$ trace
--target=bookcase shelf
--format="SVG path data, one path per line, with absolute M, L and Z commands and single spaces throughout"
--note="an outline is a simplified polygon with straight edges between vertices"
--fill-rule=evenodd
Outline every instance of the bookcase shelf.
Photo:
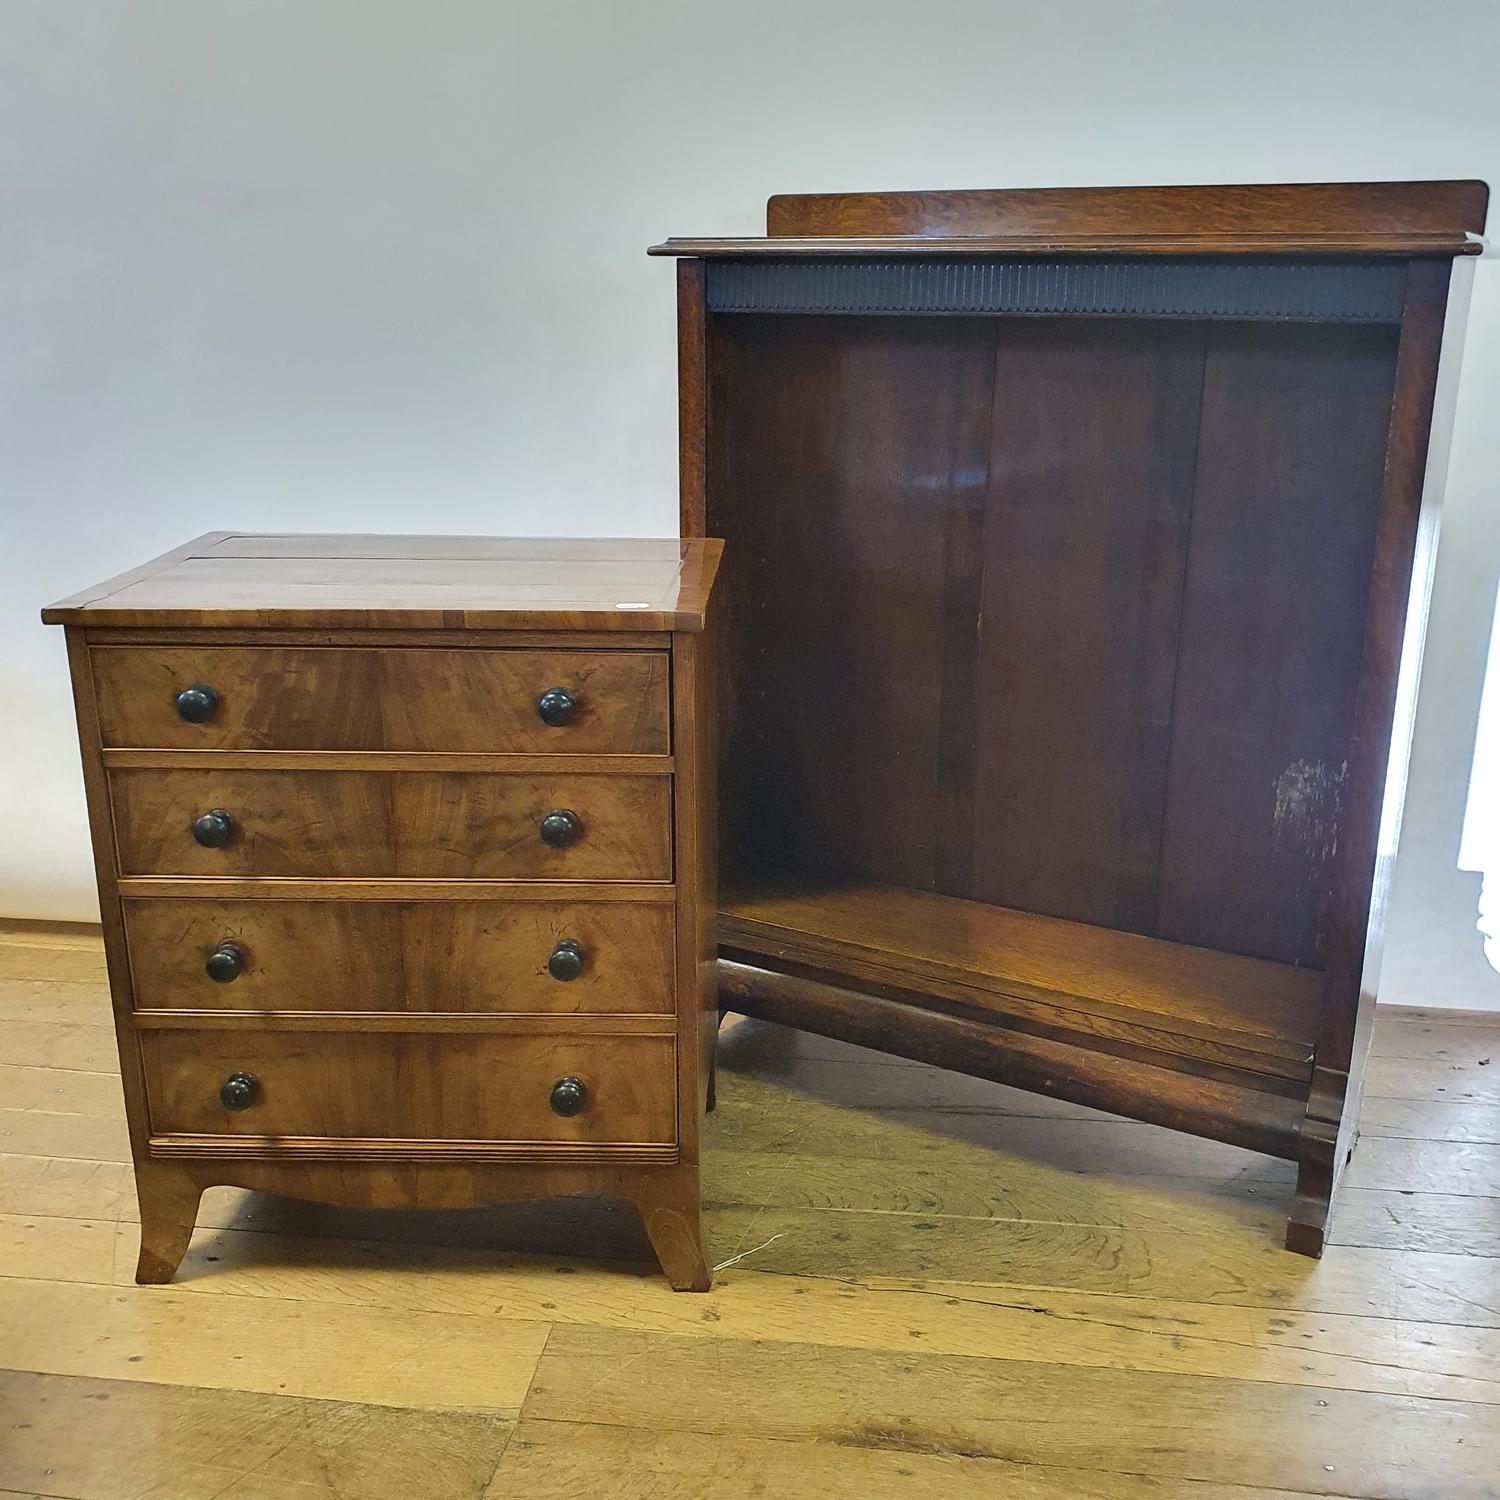
M 1323 977 L 1320 972 L 913 890 L 866 883 L 725 894 L 720 909 L 720 952 L 730 960 L 862 988 L 954 1015 L 1030 1033 L 1090 1041 L 1103 1049 L 1156 1062 L 1190 1058 L 1234 1073 L 1238 1082 L 1272 1092 L 1306 1096 L 1314 1044 L 1311 1029 Z

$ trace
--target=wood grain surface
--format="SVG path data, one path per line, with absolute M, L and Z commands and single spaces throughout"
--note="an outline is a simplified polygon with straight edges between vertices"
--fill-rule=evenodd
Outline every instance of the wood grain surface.
M 325 628 L 649 631 L 702 629 L 721 548 L 717 541 L 524 539 L 447 537 L 258 535 L 212 532 L 130 572 L 88 588 L 43 610 L 44 623 L 126 628 Z
M 567 1199 L 478 1210 L 374 1213 L 212 1188 L 176 1284 L 132 1288 L 138 1234 L 115 1064 L 86 1047 L 89 1034 L 112 1042 L 97 939 L 0 933 L 0 1211 L 0 1493 L 107 1500 L 134 1495 L 457 1497 L 616 1495 L 625 1500 L 736 1500 L 755 1485 L 780 1495 L 1108 1500 L 1287 1500 L 1306 1494 L 1374 1500 L 1488 1500 L 1500 1462 L 1500 1265 L 1493 1165 L 1444 1138 L 1454 1106 L 1469 1110 L 1468 1134 L 1500 1136 L 1496 1017 L 1382 1010 L 1377 1022 L 1366 1116 L 1391 1107 L 1391 1137 L 1364 1136 L 1321 1262 L 1286 1254 L 1278 1242 L 1291 1165 L 766 1024 L 732 1022 L 721 1050 L 718 1110 L 705 1121 L 702 1157 L 710 1260 L 746 1253 L 703 1298 L 676 1298 L 655 1271 L 640 1222 L 626 1204 Z
M 566 900 L 479 901 L 191 900 L 167 899 L 126 899 L 125 920 L 137 1008 L 266 1011 L 339 1011 L 633 1013 L 670 1014 L 674 1008 L 673 911 L 664 904 Z M 244 969 L 227 984 L 208 978 L 204 961 L 213 949 L 227 941 L 243 953 Z M 583 951 L 583 971 L 574 979 L 559 982 L 546 967 L 559 942 L 574 940 Z
M 768 233 L 773 236 L 874 235 L 1058 235 L 1196 237 L 1210 242 L 1241 235 L 1266 238 L 1335 236 L 1358 233 L 1390 237 L 1440 235 L 1461 238 L 1464 230 L 1482 231 L 1488 198 L 1487 184 L 1472 180 L 1437 181 L 1017 189 L 774 195 L 767 204 Z
M 91 653 L 105 747 L 174 748 L 193 750 L 316 750 L 589 754 L 665 754 L 669 750 L 668 653 L 639 651 L 509 650 L 446 651 L 433 648 L 226 648 L 174 643 L 134 647 L 96 647 Z M 210 720 L 193 724 L 180 718 L 174 702 L 179 691 L 199 682 L 213 688 L 219 702 Z M 556 687 L 570 692 L 578 707 L 566 725 L 549 726 L 538 717 L 538 698 Z
M 154 1134 L 496 1142 L 669 1143 L 675 1139 L 676 1085 L 673 1037 L 568 1035 L 386 1034 L 253 1030 L 213 1031 L 172 1028 L 140 1037 Z M 585 1107 L 571 1118 L 552 1112 L 547 1099 L 554 1083 L 575 1077 L 586 1087 Z M 231 1111 L 220 1102 L 220 1086 L 236 1072 L 255 1080 L 255 1096 L 248 1108 Z
M 1288 1243 L 1316 1256 L 1341 1162 L 1353 1141 L 1390 860 L 1376 830 L 1399 803 L 1454 381 L 1437 370 L 1446 329 L 1455 369 L 1464 256 L 1479 249 L 1489 189 L 1478 181 L 785 195 L 770 200 L 767 237 L 669 241 L 655 252 L 678 257 L 683 527 L 727 537 L 728 655 L 721 679 L 724 870 L 731 887 L 866 880 L 1295 967 L 1306 982 L 1279 987 L 1265 1007 L 1298 1056 L 1280 1096 L 1302 1103 Z M 1286 1112 L 1259 1099 L 1258 1074 L 1167 999 L 1156 1038 L 1110 1024 L 1063 1034 L 1083 1012 L 1054 1002 L 1024 1014 L 1008 990 L 984 1045 L 984 999 L 942 983 L 876 943 L 857 961 L 770 938 L 729 949 L 728 999 L 751 1014 L 1285 1153 Z M 1262 301 L 1273 279 L 1341 274 L 1340 264 L 1385 285 L 1379 305 Z M 1200 281 L 1235 276 L 1257 292 L 1230 310 L 1193 299 Z M 1126 318 L 1103 287 L 1128 274 L 1153 290 Z M 1181 1074 L 1166 1091 L 1147 1086 L 1140 1066 Z M 993 303 L 974 294 L 993 274 L 1011 288 Z M 731 287 L 760 278 L 765 300 Z M 761 269 L 705 262 L 760 258 Z
M 1321 967 L 1327 947 L 1335 856 L 1353 751 L 1354 707 L 1374 551 L 1395 369 L 1395 343 L 1388 329 L 1236 329 L 1212 341 L 1205 370 L 1192 534 L 1183 591 L 1170 764 L 1160 822 L 1161 864 L 1153 929 L 1165 938 L 1288 962 Z
M 1320 976 L 1315 972 L 993 906 L 881 885 L 844 884 L 729 892 L 722 905 L 721 945 L 728 951 L 820 967 L 862 963 L 904 976 L 911 987 L 948 984 L 977 992 L 973 1003 L 1002 1009 L 1006 1001 L 1045 1000 L 1054 1012 L 1070 1010 L 1093 1017 L 1182 1032 L 1306 1064 L 1312 1041 L 1303 1029 L 1319 992 Z
M 455 1207 L 604 1192 L 630 1201 L 672 1287 L 704 1291 L 710 1282 L 700 1231 L 697 1119 L 712 1095 L 714 864 L 703 834 L 713 816 L 714 757 L 699 674 L 719 543 L 212 534 L 44 611 L 67 631 L 134 1181 L 141 1216 L 135 1281 L 170 1282 L 188 1249 L 204 1192 L 224 1184 L 364 1208 Z M 75 1149 L 120 1154 L 111 1130 L 68 1125 Z M 44 1078 L 3 1061 L 24 1099 L 52 1110 Z M 38 1119 L 0 1110 L 0 1145 L 29 1143 Z M 86 1035 L 43 1041 L 58 1062 L 96 1057 Z
M 248 771 L 115 769 L 109 777 L 122 875 L 293 877 L 407 877 L 420 879 L 671 880 L 670 779 L 656 776 L 467 774 L 451 772 Z M 196 816 L 213 808 L 229 812 L 236 832 L 225 847 L 205 849 L 195 842 L 189 828 Z M 560 849 L 543 843 L 538 826 L 554 809 L 574 812 L 583 828 L 576 842 Z

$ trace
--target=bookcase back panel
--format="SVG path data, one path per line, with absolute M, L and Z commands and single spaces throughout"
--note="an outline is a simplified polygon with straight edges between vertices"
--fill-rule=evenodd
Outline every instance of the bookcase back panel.
M 1154 928 L 1161 807 L 1166 780 L 1174 666 L 1204 360 L 1200 330 L 1132 322 L 1001 324 L 997 355 L 976 693 L 981 751 L 975 766 L 973 880 L 968 895 L 1000 905 L 1145 933 Z
M 735 315 L 717 318 L 707 531 L 727 539 L 723 860 L 730 883 L 826 875 L 881 881 L 1282 961 L 1320 964 L 1394 376 L 1396 330 L 1390 326 L 1157 322 L 1142 320 Z
M 1163 821 L 1157 936 L 1306 965 L 1321 963 L 1339 829 L 1394 380 L 1395 340 L 1393 330 L 1247 327 L 1217 330 L 1209 346 L 1177 669 L 1171 755 Z
M 734 750 L 725 757 L 723 861 L 757 869 L 845 873 L 931 889 L 953 829 L 943 805 L 941 713 L 949 631 L 975 633 L 976 603 L 950 621 L 949 604 L 964 596 L 963 569 L 978 573 L 977 559 L 954 557 L 951 530 L 957 515 L 983 520 L 994 331 L 981 323 L 749 320 L 723 354 L 722 377 L 735 388 L 716 429 L 724 505 L 742 561 L 726 606 L 723 671 L 745 713 L 731 713 L 722 730 Z

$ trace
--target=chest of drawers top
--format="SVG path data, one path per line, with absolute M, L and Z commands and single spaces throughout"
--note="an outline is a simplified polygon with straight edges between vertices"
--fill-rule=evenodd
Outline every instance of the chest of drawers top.
M 146 564 L 44 609 L 43 622 L 96 629 L 359 630 L 652 633 L 702 630 L 722 544 L 715 540 L 269 535 L 218 532 L 207 534 Z

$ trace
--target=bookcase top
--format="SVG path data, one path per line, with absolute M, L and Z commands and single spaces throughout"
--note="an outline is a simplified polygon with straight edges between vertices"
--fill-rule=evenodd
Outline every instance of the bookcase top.
M 1409 182 L 979 190 L 915 192 L 775 195 L 768 201 L 766 237 L 674 238 L 650 248 L 652 255 L 695 257 L 883 257 L 1032 254 L 1429 256 L 1442 257 L 1480 253 L 1488 198 L 1488 184 L 1475 180 Z

